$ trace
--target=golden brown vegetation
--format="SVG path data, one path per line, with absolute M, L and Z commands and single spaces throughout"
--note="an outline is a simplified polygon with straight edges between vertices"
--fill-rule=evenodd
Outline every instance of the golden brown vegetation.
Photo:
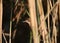
M 2 9 L 3 11 L 2 4 L 2 0 L 0 0 L 0 43 L 2 43 Z
M 20 18 L 20 16 L 23 11 L 26 11 L 30 17 L 30 21 L 29 21 L 30 22 L 30 25 L 32 30 L 32 34 L 33 34 L 33 41 L 34 43 L 41 43 L 41 41 L 43 41 L 43 43 L 57 43 L 57 32 L 58 32 L 58 29 L 56 25 L 56 23 L 58 23 L 58 15 L 59 15 L 59 20 L 60 20 L 60 0 L 58 0 L 55 3 L 54 0 L 46 0 L 46 2 L 45 3 L 47 3 L 46 7 L 47 6 L 47 11 L 46 14 L 44 13 L 45 12 L 44 10 L 43 3 L 42 3 L 43 0 L 37 0 L 37 2 L 35 0 L 28 0 L 28 4 L 27 4 L 27 7 L 29 5 L 29 12 L 28 11 L 26 11 L 26 9 L 25 8 L 22 8 L 22 6 L 24 6 L 24 4 L 21 4 L 21 5 L 19 4 L 21 6 L 21 8 L 20 8 L 19 12 L 16 14 L 16 16 L 12 19 L 13 22 L 15 19 L 17 19 L 17 24 Z M 2 8 L 4 8 L 2 7 L 2 3 L 0 3 L 0 6 L 1 6 L 0 8 L 0 12 L 1 14 L 0 15 L 1 17 L 0 17 L 0 40 L 2 40 Z M 36 5 L 38 9 L 38 12 L 39 12 L 39 19 L 41 20 L 39 22 L 41 23 L 39 25 L 38 27 L 37 16 L 36 15 L 38 15 L 36 11 Z M 10 39 L 9 39 L 10 40 L 9 43 L 11 43 L 11 27 L 10 27 Z M 50 26 L 50 23 L 52 21 L 52 23 L 53 25 L 52 25 L 52 29 L 53 31 L 51 31 L 51 26 Z M 17 9 L 17 6 L 15 7 L 14 12 L 15 13 L 15 10 Z M 50 20 L 50 16 L 52 16 L 52 19 Z M 43 40 L 40 39 L 41 36 L 42 36 Z M 11 25 L 12 24 L 12 22 L 10 23 L 10 26 L 13 26 Z M 51 37 L 51 32 L 52 32 L 52 37 Z M 47 20 L 47 23 L 46 23 L 46 20 Z M 5 35 L 4 33 L 3 35 Z M 2 42 L 0 41 L 2 43 Z M 47 24 L 48 24 L 48 25 Z M 6 42 L 7 43 L 7 42 Z

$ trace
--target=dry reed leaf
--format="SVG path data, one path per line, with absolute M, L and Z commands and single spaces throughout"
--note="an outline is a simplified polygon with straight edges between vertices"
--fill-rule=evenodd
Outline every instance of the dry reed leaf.
M 44 19 L 45 21 L 50 14 L 53 10 L 54 8 L 55 10 L 55 8 L 58 4 L 58 0 L 51 9 L 46 15 Z M 48 14 L 49 12 L 49 15 Z
M 16 14 L 15 18 L 13 18 L 13 20 L 14 22 L 16 18 L 17 19 L 17 23 L 16 21 L 17 24 L 20 18 L 21 20 L 20 16 L 24 10 L 24 8 L 20 8 L 22 9 Z
M 5 41 L 5 43 L 9 43 L 7 41 L 4 33 L 2 33 Z

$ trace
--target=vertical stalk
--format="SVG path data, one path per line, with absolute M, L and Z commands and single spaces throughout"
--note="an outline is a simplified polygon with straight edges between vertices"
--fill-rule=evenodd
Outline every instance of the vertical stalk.
M 2 43 L 2 17 L 3 9 L 2 4 L 2 0 L 0 0 L 0 43 Z
M 12 24 L 12 11 L 13 9 L 12 4 L 12 0 L 10 1 L 11 3 L 11 10 L 10 21 L 10 28 L 9 39 L 9 43 L 11 43 L 11 36 Z
M 45 29 L 47 29 L 46 24 L 44 18 L 44 13 L 42 4 L 42 0 L 37 0 L 37 3 L 39 11 L 40 17 L 40 21 L 41 23 L 39 28 L 41 32 L 43 39 L 44 43 L 46 43 L 46 42 L 48 38 L 47 34 L 47 30 Z
M 49 40 L 48 38 L 49 43 L 51 43 L 50 34 L 50 17 L 49 19 L 50 16 L 48 12 L 49 17 L 48 15 L 48 36 Z M 50 10 L 50 3 L 49 5 L 50 0 L 49 1 L 47 0 L 47 12 L 51 11 Z
M 34 43 L 40 43 L 38 33 L 38 29 L 36 17 L 36 9 L 35 4 L 35 0 L 28 0 L 29 4 L 29 8 L 31 21 L 31 26 L 33 34 L 33 39 Z
M 12 25 L 12 21 L 10 21 L 10 32 L 9 39 L 9 43 L 11 43 L 11 31 Z
M 57 43 L 57 29 L 55 25 L 56 23 L 57 17 L 58 7 L 57 5 L 53 11 L 52 19 L 53 21 L 53 34 L 51 35 L 53 35 L 52 39 L 52 43 Z M 53 5 L 54 5 L 54 4 L 53 3 Z

